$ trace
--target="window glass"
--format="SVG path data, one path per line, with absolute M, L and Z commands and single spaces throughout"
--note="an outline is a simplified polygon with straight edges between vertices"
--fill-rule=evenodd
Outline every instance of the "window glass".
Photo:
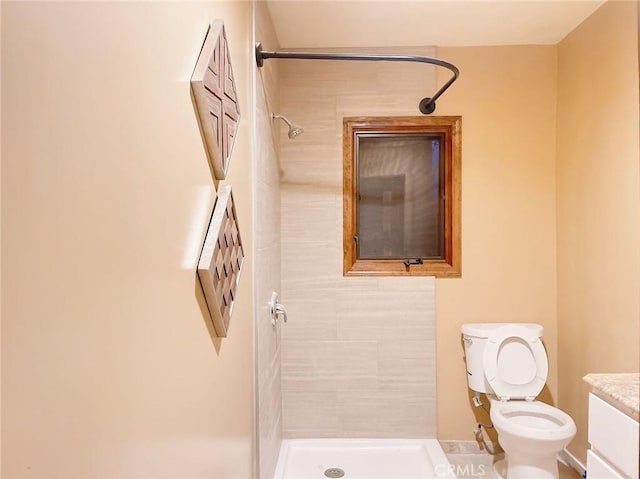
M 356 186 L 357 190 L 356 212 L 357 218 L 356 233 L 358 237 L 357 250 L 357 259 L 403 259 L 407 258 L 442 259 L 444 254 L 444 235 L 442 181 L 443 174 L 441 151 L 442 135 L 434 134 L 396 135 L 392 136 L 361 134 L 357 136 L 358 161 Z

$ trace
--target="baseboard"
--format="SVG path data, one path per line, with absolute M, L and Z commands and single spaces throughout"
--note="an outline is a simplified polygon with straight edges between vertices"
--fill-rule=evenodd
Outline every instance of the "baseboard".
M 564 449 L 558 454 L 558 458 L 568 466 L 577 471 L 582 478 L 586 478 L 586 466 L 581 462 L 570 452 L 566 449 Z

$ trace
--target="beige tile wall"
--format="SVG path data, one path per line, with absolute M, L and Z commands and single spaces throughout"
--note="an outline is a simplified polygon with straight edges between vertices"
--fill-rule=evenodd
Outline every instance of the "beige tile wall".
M 359 115 L 419 115 L 418 102 L 435 91 L 435 72 L 430 66 L 409 64 L 284 61 L 280 63 L 281 112 L 305 128 L 305 133 L 294 140 L 287 139 L 285 129 L 281 130 L 282 217 L 281 222 L 283 299 L 289 310 L 289 322 L 284 329 L 282 352 L 283 427 L 285 437 L 436 437 L 435 380 L 435 280 L 431 278 L 343 278 L 342 270 L 342 117 Z M 434 56 L 433 48 L 380 50 L 376 51 L 413 53 Z
M 264 67 L 255 71 L 256 105 L 256 174 L 254 183 L 255 189 L 255 234 L 256 356 L 258 461 L 258 478 L 273 478 L 282 438 L 281 359 L 281 326 L 272 327 L 267 304 L 273 291 L 280 291 L 280 185 L 277 153 L 278 147 L 277 125 L 271 120 L 271 113 L 279 107 L 278 62 L 266 62 Z M 264 2 L 255 2 L 255 40 L 261 42 L 268 48 L 278 49 L 278 45 L 269 12 Z

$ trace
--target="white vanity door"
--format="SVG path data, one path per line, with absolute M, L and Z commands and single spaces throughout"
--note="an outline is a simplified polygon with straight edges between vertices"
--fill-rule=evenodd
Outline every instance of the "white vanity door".
M 589 394 L 589 422 L 588 439 L 591 446 L 591 454 L 595 453 L 598 457 L 603 459 L 624 474 L 624 478 L 639 479 L 638 469 L 639 459 L 638 453 L 639 447 L 639 433 L 638 422 L 593 394 Z M 587 467 L 589 479 L 601 476 L 593 476 L 591 468 Z M 618 477 L 609 475 L 604 477 Z
M 621 475 L 613 469 L 606 463 L 590 450 L 587 450 L 587 471 L 589 479 L 628 479 Z

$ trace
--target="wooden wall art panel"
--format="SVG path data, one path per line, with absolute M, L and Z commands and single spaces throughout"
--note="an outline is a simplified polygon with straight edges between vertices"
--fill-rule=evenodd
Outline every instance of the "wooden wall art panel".
M 203 290 L 209 313 L 217 335 L 221 337 L 227 337 L 230 320 L 237 295 L 237 288 L 244 259 L 244 253 L 239 231 L 231 186 L 224 186 L 219 192 L 205 240 L 198 266 L 198 276 Z
M 240 117 L 240 112 L 224 25 L 221 20 L 216 20 L 210 26 L 208 31 L 191 79 L 191 86 L 196 106 L 196 110 L 201 130 L 211 166 L 217 179 L 221 180 L 225 178 L 229 164 Z

